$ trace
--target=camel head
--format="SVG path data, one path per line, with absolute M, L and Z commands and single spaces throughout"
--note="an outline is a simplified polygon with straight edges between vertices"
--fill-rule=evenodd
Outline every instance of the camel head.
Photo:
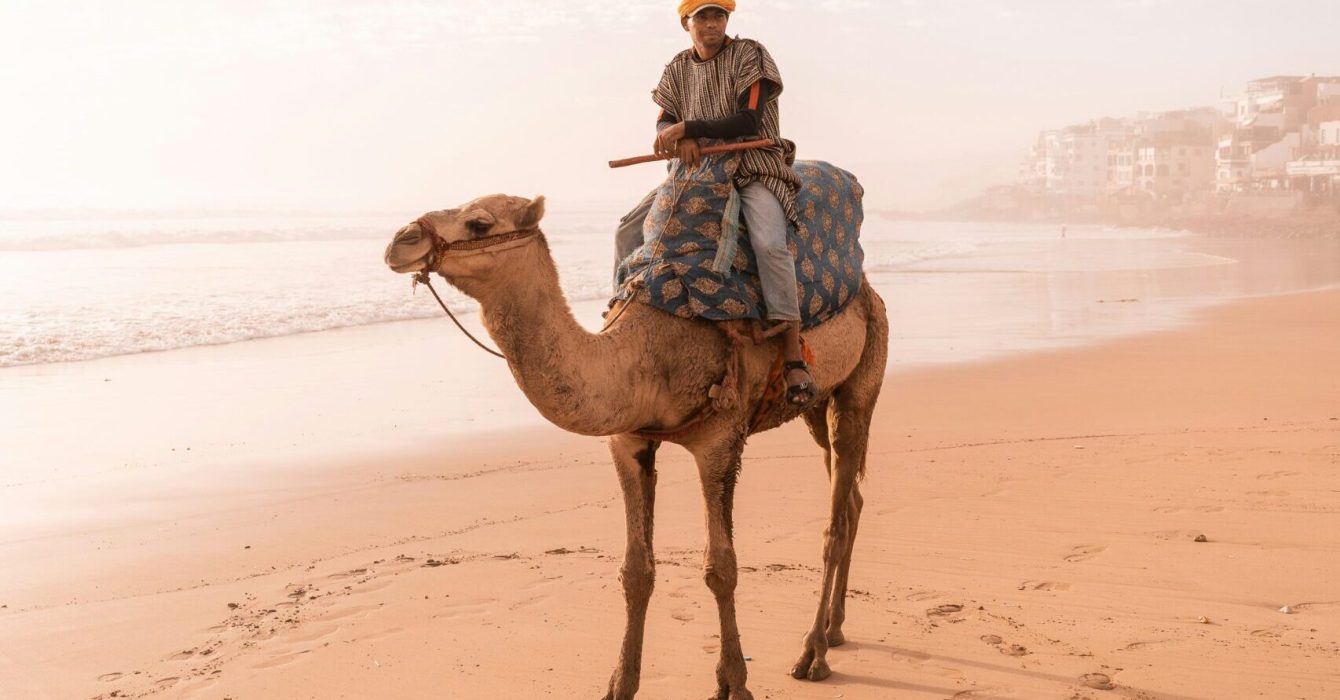
M 483 255 L 479 253 L 499 253 L 513 246 L 508 243 L 516 240 L 515 246 L 540 236 L 517 237 L 517 233 L 535 232 L 544 212 L 544 199 L 541 195 L 532 200 L 518 197 L 496 194 L 477 198 L 457 208 L 429 212 L 399 230 L 386 250 L 384 258 L 387 265 L 398 274 L 423 271 L 437 272 L 454 284 L 458 278 L 486 275 L 499 264 L 499 255 Z M 491 238 L 496 240 L 497 246 L 489 245 Z

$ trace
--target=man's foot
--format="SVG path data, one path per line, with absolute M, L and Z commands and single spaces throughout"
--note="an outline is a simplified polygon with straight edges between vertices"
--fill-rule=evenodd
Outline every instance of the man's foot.
M 817 397 L 817 390 L 806 362 L 802 360 L 784 362 L 787 385 L 786 399 L 789 405 L 801 408 L 807 407 L 814 402 Z

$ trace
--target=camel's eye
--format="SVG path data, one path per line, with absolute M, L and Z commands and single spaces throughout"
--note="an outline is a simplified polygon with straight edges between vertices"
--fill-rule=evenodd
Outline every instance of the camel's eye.
M 465 225 L 472 235 L 477 236 L 483 236 L 493 227 L 493 221 L 483 218 L 469 219 Z

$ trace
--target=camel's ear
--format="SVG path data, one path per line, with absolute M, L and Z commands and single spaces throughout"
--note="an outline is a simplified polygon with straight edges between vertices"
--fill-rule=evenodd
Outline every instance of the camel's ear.
M 544 215 L 544 197 L 542 195 L 535 197 L 522 213 L 517 223 L 518 227 L 523 228 L 535 227 Z

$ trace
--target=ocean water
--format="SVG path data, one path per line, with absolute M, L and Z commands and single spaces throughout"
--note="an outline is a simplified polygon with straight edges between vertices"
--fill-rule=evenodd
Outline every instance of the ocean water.
M 418 214 L 393 212 L 335 217 L 297 214 L 157 217 L 104 217 L 0 219 L 0 367 L 74 361 L 437 316 L 442 313 L 425 290 L 412 294 L 408 277 L 391 273 L 380 260 L 391 234 Z M 1340 279 L 1332 251 L 1294 251 L 1307 269 L 1245 282 L 1260 255 L 1171 230 L 1071 226 L 1064 234 L 1055 225 L 893 221 L 869 215 L 862 232 L 867 274 L 889 303 L 897 341 L 909 350 L 906 360 L 961 359 L 1175 321 L 1193 300 L 1325 286 Z M 613 227 L 622 212 L 607 207 L 550 212 L 543 224 L 569 301 L 598 300 L 609 296 Z M 445 284 L 438 287 L 454 310 L 470 313 L 476 304 Z

